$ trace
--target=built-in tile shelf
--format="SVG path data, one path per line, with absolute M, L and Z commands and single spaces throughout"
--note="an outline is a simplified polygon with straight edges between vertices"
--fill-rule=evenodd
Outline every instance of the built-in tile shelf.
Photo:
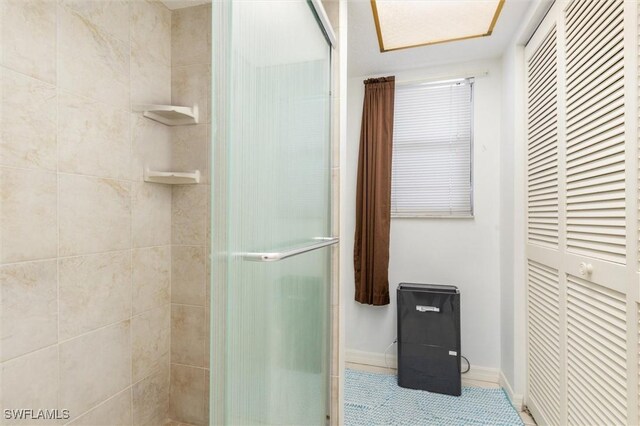
M 147 182 L 165 184 L 198 184 L 200 181 L 200 171 L 198 170 L 187 172 L 177 172 L 169 171 L 165 172 L 146 169 L 144 175 L 144 181 Z
M 196 104 L 192 107 L 168 105 L 134 105 L 132 109 L 136 112 L 143 112 L 143 116 L 169 126 L 177 126 L 198 124 L 198 108 Z

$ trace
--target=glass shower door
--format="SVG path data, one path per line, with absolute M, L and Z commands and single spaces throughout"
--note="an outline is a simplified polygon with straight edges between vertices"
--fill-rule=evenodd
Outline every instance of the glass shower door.
M 217 316 L 211 365 L 222 362 L 225 368 L 212 369 L 215 383 L 212 423 L 239 424 L 323 424 L 326 420 L 328 397 L 330 246 L 334 241 L 330 236 L 330 48 L 311 4 L 303 0 L 227 1 L 217 22 L 227 26 L 219 29 L 214 59 L 223 52 L 226 64 L 217 68 L 217 95 L 218 144 L 214 157 L 215 178 L 213 234 L 224 233 L 214 244 L 214 268 L 221 268 L 214 276 L 211 286 L 225 286 L 214 292 L 212 306 L 225 310 Z

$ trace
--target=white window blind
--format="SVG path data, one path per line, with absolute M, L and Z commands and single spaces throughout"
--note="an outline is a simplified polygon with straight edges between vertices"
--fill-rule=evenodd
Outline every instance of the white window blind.
M 469 216 L 473 215 L 471 169 L 472 147 L 472 80 L 465 79 L 425 84 L 396 86 L 395 101 L 392 170 L 392 200 L 391 213 L 393 217 L 436 216 Z

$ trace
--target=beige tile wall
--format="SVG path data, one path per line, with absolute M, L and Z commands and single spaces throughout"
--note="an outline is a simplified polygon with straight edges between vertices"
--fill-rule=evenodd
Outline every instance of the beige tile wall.
M 0 338 L 0 385 L 2 392 L 1 408 L 70 408 L 74 425 L 161 424 L 167 415 L 177 421 L 206 425 L 209 411 L 209 220 L 210 96 L 211 62 L 210 6 L 197 6 L 171 12 L 159 3 L 141 0 L 99 2 L 84 0 L 0 0 L 0 41 L 13 40 L 0 46 Z M 168 103 L 199 106 L 201 125 L 169 128 L 131 112 L 130 104 Z M 201 169 L 203 185 L 172 187 L 142 183 L 143 169 Z M 338 377 L 335 343 L 331 384 L 335 402 Z M 332 318 L 337 325 L 338 292 L 333 289 Z M 338 235 L 337 190 L 334 194 L 334 232 Z M 338 160 L 334 160 L 334 189 L 339 185 Z M 337 272 L 338 249 L 334 249 L 334 267 Z M 336 19 L 331 3 L 326 9 Z
M 172 207 L 185 210 L 184 220 L 193 216 L 186 203 L 197 204 L 190 192 L 172 203 L 171 187 L 142 183 L 143 167 L 169 168 L 172 154 L 170 129 L 131 112 L 131 104 L 171 102 L 171 12 L 159 3 L 139 0 L 88 1 L 84 0 L 1 0 L 0 9 L 0 253 L 0 408 L 69 409 L 73 425 L 161 425 L 168 415 L 170 360 L 171 348 L 171 241 L 191 241 L 193 234 L 205 229 L 203 212 L 197 225 L 183 231 L 180 220 L 172 228 Z M 188 299 L 198 296 L 182 286 L 190 274 L 183 273 L 179 294 Z M 204 385 L 203 349 L 191 359 L 199 361 L 202 379 L 199 389 Z M 204 245 L 204 237 L 199 236 L 194 245 Z M 0 424 L 13 424 L 2 416 Z M 192 336 L 186 334 L 183 340 L 190 343 Z M 188 154 L 178 157 L 188 163 Z M 189 258 L 185 251 L 178 259 Z
M 198 105 L 201 124 L 172 128 L 172 160 L 175 168 L 185 170 L 200 169 L 203 184 L 178 186 L 173 187 L 172 202 L 172 233 L 171 352 L 171 373 L 170 418 L 176 421 L 199 425 L 208 424 L 209 354 L 209 275 L 208 271 L 210 199 L 209 161 L 210 133 L 209 113 L 211 102 L 211 4 L 173 10 L 171 39 L 172 53 L 171 86 L 173 103 L 177 105 Z

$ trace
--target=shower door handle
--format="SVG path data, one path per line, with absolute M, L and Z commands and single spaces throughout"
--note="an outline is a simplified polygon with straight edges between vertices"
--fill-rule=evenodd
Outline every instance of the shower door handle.
M 334 237 L 319 237 L 313 239 L 313 243 L 300 247 L 293 248 L 289 250 L 280 252 L 256 252 L 242 253 L 241 256 L 244 260 L 259 262 L 273 262 L 278 261 L 301 254 L 305 253 L 338 243 L 340 238 Z

